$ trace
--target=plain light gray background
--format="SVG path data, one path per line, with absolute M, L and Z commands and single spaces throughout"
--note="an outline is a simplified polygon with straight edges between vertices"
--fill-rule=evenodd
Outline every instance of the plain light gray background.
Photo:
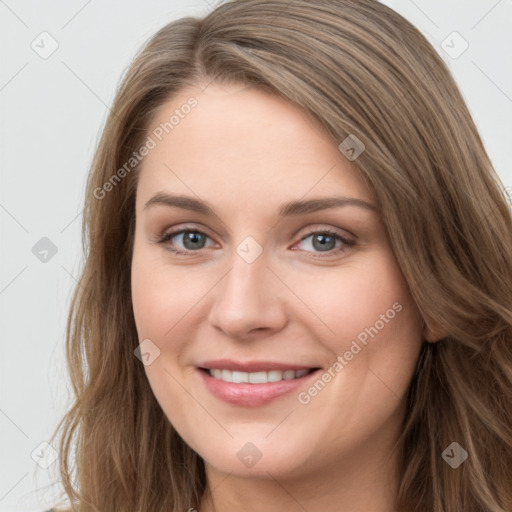
M 65 408 L 69 389 L 63 355 L 65 325 L 71 293 L 81 264 L 81 207 L 87 170 L 121 75 L 140 46 L 158 29 L 170 21 L 188 15 L 204 16 L 211 8 L 207 0 L 177 0 L 140 2 L 115 0 L 84 0 L 18 3 L 11 1 L 0 1 L 0 31 L 2 35 L 0 77 L 1 124 L 0 253 L 1 388 L 0 405 L 0 511 L 43 510 L 51 503 L 52 489 L 34 493 L 57 476 L 57 462 L 46 469 L 36 464 L 35 459 L 44 465 L 52 461 L 52 449 L 41 450 Z M 512 71 L 510 53 L 512 46 L 512 2 L 508 0 L 385 0 L 387 4 L 413 22 L 427 37 L 449 64 L 473 115 L 494 164 L 506 188 L 512 185 L 511 157 L 512 153 Z M 43 255 L 32 249 L 44 237 L 50 239 L 58 252 Z M 43 53 L 52 50 L 52 44 L 59 46 L 49 57 Z

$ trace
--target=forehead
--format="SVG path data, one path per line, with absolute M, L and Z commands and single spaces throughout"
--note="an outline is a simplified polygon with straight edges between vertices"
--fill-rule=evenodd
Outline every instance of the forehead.
M 200 87 L 192 87 L 182 90 L 162 106 L 147 131 L 156 144 L 141 163 L 138 194 L 145 195 L 164 189 L 188 193 L 192 192 L 213 202 L 217 199 L 243 197 L 252 202 L 265 201 L 275 197 L 284 201 L 310 194 L 316 195 L 338 193 L 371 201 L 372 195 L 356 169 L 340 152 L 337 146 L 319 124 L 298 107 L 281 98 L 244 85 L 221 85 L 212 83 L 202 91 Z

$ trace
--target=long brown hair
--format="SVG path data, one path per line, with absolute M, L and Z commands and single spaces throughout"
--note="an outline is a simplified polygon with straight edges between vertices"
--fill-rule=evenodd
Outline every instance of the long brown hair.
M 320 121 L 336 146 L 351 133 L 364 143 L 366 149 L 353 163 L 374 192 L 396 258 L 427 326 L 445 334 L 439 343 L 424 343 L 408 395 L 408 407 L 399 444 L 401 463 L 396 510 L 420 512 L 503 512 L 512 510 L 512 215 L 499 178 L 494 170 L 470 114 L 446 65 L 422 34 L 397 13 L 374 0 L 234 0 L 221 5 L 203 19 L 187 17 L 165 25 L 146 43 L 124 76 L 101 136 L 88 178 L 83 223 L 84 267 L 73 300 L 67 327 L 66 353 L 74 395 L 72 405 L 53 433 L 59 437 L 60 471 L 65 493 L 75 511 L 177 512 L 198 506 L 206 485 L 203 460 L 180 439 L 155 399 L 140 361 L 133 354 L 139 344 L 133 316 L 130 291 L 130 267 L 134 233 L 137 166 L 125 167 L 148 137 L 148 128 L 158 109 L 183 88 L 212 82 L 243 83 L 283 97 Z M 457 469 L 442 459 L 443 451 L 455 441 L 469 454 Z

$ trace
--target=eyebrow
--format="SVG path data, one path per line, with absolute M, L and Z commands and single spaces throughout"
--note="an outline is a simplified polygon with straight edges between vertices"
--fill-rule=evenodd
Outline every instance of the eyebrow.
M 288 202 L 282 205 L 278 213 L 279 217 L 289 217 L 303 215 L 323 210 L 346 206 L 355 206 L 370 211 L 377 211 L 376 206 L 361 199 L 351 197 L 339 196 L 334 197 L 328 197 L 305 200 L 297 200 Z M 205 202 L 192 197 L 168 194 L 168 193 L 159 192 L 149 199 L 144 206 L 144 210 L 155 205 L 162 205 L 170 207 L 175 207 L 200 213 L 209 216 L 217 216 L 213 209 Z

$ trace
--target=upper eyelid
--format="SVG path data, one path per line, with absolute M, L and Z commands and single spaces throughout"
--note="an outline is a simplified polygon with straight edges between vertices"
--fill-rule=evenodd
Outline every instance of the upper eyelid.
M 173 236 L 173 237 L 188 231 L 191 232 L 198 232 L 205 235 L 214 241 L 214 237 L 209 235 L 206 228 L 185 225 L 185 226 L 181 227 L 181 226 L 166 229 L 161 232 L 161 237 Z

